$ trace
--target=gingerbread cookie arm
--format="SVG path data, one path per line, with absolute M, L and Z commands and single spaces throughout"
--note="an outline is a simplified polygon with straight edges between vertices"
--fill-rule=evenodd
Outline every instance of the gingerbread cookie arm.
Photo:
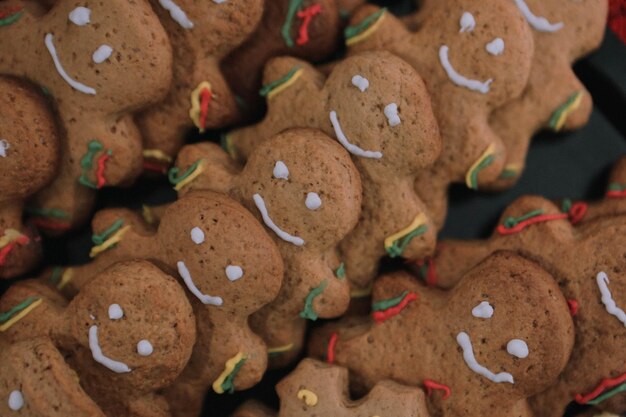
M 626 157 L 622 156 L 615 164 L 612 169 L 606 191 L 603 200 L 596 202 L 590 202 L 587 212 L 583 220 L 583 224 L 598 218 L 620 215 L 626 213 Z

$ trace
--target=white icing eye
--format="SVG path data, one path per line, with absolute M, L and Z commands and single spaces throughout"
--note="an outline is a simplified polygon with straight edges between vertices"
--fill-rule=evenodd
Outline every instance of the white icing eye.
M 364 77 L 360 75 L 354 75 L 351 80 L 352 84 L 353 85 L 358 88 L 361 92 L 364 92 L 368 89 L 369 85 L 369 80 Z
M 277 161 L 273 170 L 273 174 L 274 178 L 279 179 L 283 179 L 287 180 L 289 177 L 289 172 L 288 168 L 284 162 L 282 161 Z
M 205 240 L 205 236 L 203 231 L 198 227 L 194 227 L 191 231 L 191 239 L 194 243 L 198 244 L 202 244 Z
M 529 351 L 527 344 L 523 340 L 517 339 L 513 339 L 508 342 L 507 347 L 507 352 L 511 355 L 522 359 L 528 357 Z
M 9 396 L 8 403 L 9 408 L 13 411 L 19 411 L 24 405 L 24 399 L 22 394 L 19 390 L 15 390 L 11 392 Z
M 124 313 L 121 307 L 117 304 L 111 304 L 108 309 L 108 315 L 111 320 L 117 320 L 121 319 L 124 315 Z
M 10 144 L 5 140 L 4 139 L 0 139 L 0 157 L 6 157 L 6 150 L 10 148 Z
M 468 12 L 464 12 L 460 20 L 460 33 L 469 32 L 473 31 L 475 29 L 476 23 L 474 16 L 472 14 Z
M 228 265 L 225 269 L 226 275 L 227 277 L 231 282 L 240 279 L 243 275 L 243 270 L 240 266 L 234 265 Z
M 320 206 L 321 208 L 322 202 L 320 197 L 317 193 L 313 192 L 309 192 L 307 195 L 305 202 L 306 207 L 310 210 L 317 210 Z
M 151 343 L 147 340 L 144 339 L 137 343 L 137 351 L 140 356 L 148 356 L 152 354 L 153 352 L 153 347 Z
M 110 46 L 106 45 L 102 45 L 93 53 L 92 57 L 93 61 L 97 64 L 99 64 L 103 62 L 108 59 L 111 55 L 113 50 Z
M 69 20 L 73 23 L 78 26 L 84 26 L 90 23 L 90 18 L 91 10 L 85 7 L 77 7 L 69 13 Z
M 490 42 L 486 45 L 486 49 L 489 54 L 496 56 L 502 55 L 504 51 L 505 47 L 505 45 L 503 39 L 499 38 L 495 38 L 494 40 Z
M 472 315 L 477 318 L 483 318 L 487 319 L 492 317 L 494 312 L 494 310 L 492 306 L 486 301 L 482 301 L 481 303 L 472 309 Z
M 213 0 L 214 3 L 219 4 L 225 3 L 228 0 Z
M 396 103 L 389 103 L 384 109 L 384 113 L 388 120 L 389 125 L 392 127 L 396 126 L 400 124 L 401 124 L 401 120 L 398 114 L 398 108 Z

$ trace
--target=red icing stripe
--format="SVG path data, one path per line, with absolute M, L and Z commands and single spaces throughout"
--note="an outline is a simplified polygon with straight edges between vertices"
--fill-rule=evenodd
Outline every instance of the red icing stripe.
M 200 122 L 202 129 L 206 129 L 206 121 L 208 114 L 208 110 L 213 96 L 211 90 L 204 88 L 200 94 L 201 101 L 200 116 Z
M 589 401 L 598 396 L 606 389 L 619 385 L 626 381 L 626 373 L 625 373 L 615 378 L 609 378 L 603 379 L 599 385 L 595 389 L 589 393 L 585 395 L 580 394 L 576 394 L 574 398 L 577 403 L 581 404 L 585 404 Z
M 314 17 L 322 12 L 321 4 L 314 4 L 298 12 L 297 15 L 299 18 L 304 19 L 299 29 L 299 36 L 297 40 L 296 39 L 296 44 L 300 46 L 307 44 L 309 42 L 309 38 L 308 29 L 311 22 Z
M 335 332 L 331 334 L 328 344 L 326 359 L 327 363 L 332 364 L 334 363 L 335 359 L 335 348 L 338 338 L 338 333 Z
M 393 307 L 381 311 L 377 311 L 373 313 L 373 317 L 376 323 L 379 324 L 399 314 L 409 303 L 418 299 L 418 294 L 411 292 L 405 296 L 399 304 Z
M 442 398 L 444 400 L 450 397 L 451 393 L 451 392 L 450 388 L 446 385 L 438 383 L 432 380 L 427 379 L 423 381 L 424 388 L 425 386 L 427 396 L 429 397 L 433 394 L 433 390 L 440 390 L 444 391 L 444 394 Z

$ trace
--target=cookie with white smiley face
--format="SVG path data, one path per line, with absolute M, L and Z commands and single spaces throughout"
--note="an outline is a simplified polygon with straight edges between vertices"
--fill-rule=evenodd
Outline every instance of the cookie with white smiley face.
M 372 318 L 350 319 L 324 327 L 314 334 L 311 343 L 311 353 L 328 361 L 348 367 L 354 376 L 352 388 L 360 392 L 387 378 L 404 384 L 424 387 L 431 414 L 441 416 L 477 415 L 530 416 L 526 399 L 550 386 L 567 363 L 572 347 L 574 336 L 572 322 L 566 302 L 552 276 L 535 264 L 516 255 L 503 252 L 492 256 L 467 273 L 456 287 L 448 292 L 427 287 L 403 271 L 381 277 L 374 283 Z
M 404 59 L 422 76 L 430 94 L 434 112 L 441 130 L 443 149 L 441 157 L 432 169 L 424 170 L 416 182 L 416 190 L 428 205 L 438 226 L 442 226 L 445 218 L 448 186 L 452 183 L 465 183 L 469 188 L 478 189 L 496 180 L 502 172 L 506 159 L 506 149 L 499 134 L 490 127 L 489 118 L 494 111 L 520 95 L 527 83 L 531 67 L 533 48 L 532 33 L 522 14 L 512 2 L 496 0 L 447 0 L 434 3 L 417 31 L 411 31 L 397 18 L 387 11 L 373 6 L 365 6 L 357 10 L 345 32 L 349 54 L 370 50 L 387 50 Z
M 250 317 L 252 326 L 264 339 L 269 347 L 273 366 L 285 365 L 294 359 L 301 349 L 307 320 L 338 317 L 348 308 L 350 289 L 346 267 L 338 257 L 336 251 L 338 244 L 356 224 L 359 218 L 362 190 L 359 175 L 346 150 L 322 132 L 310 129 L 293 129 L 274 136 L 261 144 L 253 153 L 244 167 L 238 166 L 217 144 L 203 143 L 184 147 L 176 161 L 181 173 L 200 163 L 205 169 L 191 182 L 180 190 L 181 194 L 193 195 L 194 190 L 211 189 L 228 193 L 245 206 L 262 222 L 278 246 L 285 264 L 285 280 L 277 299 Z
M 554 385 L 530 401 L 536 415 L 544 417 L 559 417 L 571 401 L 591 405 L 622 415 L 626 409 L 626 375 L 624 367 L 626 356 L 624 349 L 626 338 L 626 281 L 623 275 L 626 265 L 625 239 L 626 221 L 623 216 L 601 216 L 575 227 L 570 224 L 573 218 L 550 201 L 536 196 L 523 196 L 505 210 L 496 229 L 490 239 L 469 241 L 452 240 L 442 242 L 442 247 L 434 261 L 438 285 L 449 288 L 455 285 L 458 277 L 495 251 L 504 249 L 514 251 L 536 261 L 552 275 L 568 302 L 575 326 L 576 338 L 572 355 L 567 366 Z M 579 208 L 570 212 L 583 211 Z M 577 203 L 576 207 L 585 207 Z
M 47 231 L 57 233 L 75 226 L 84 221 L 89 213 L 97 189 L 107 186 L 116 186 L 130 183 L 142 172 L 141 137 L 130 113 L 161 100 L 168 90 L 172 75 L 172 53 L 168 38 L 157 17 L 145 1 L 110 0 L 105 2 L 89 0 L 79 3 L 67 0 L 56 1 L 49 9 L 42 10 L 36 2 L 10 0 L 2 3 L 2 9 L 10 14 L 0 29 L 2 39 L 19 39 L 19 41 L 0 43 L 0 73 L 26 78 L 44 89 L 54 103 L 61 134 L 61 157 L 59 173 L 55 180 L 35 197 L 34 205 L 40 225 Z

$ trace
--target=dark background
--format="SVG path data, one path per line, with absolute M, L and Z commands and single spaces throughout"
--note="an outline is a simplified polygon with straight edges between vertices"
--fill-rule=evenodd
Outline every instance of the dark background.
M 488 237 L 503 209 L 518 196 L 526 194 L 539 194 L 549 198 L 600 199 L 604 193 L 611 166 L 622 154 L 626 154 L 626 47 L 608 30 L 603 46 L 597 52 L 575 65 L 576 72 L 593 95 L 595 106 L 589 125 L 579 131 L 564 134 L 542 133 L 535 138 L 528 157 L 526 170 L 515 188 L 500 194 L 489 194 L 471 191 L 462 185 L 452 187 L 449 215 L 440 237 L 473 238 Z M 147 180 L 143 179 L 129 190 L 104 189 L 99 194 L 97 208 L 123 206 L 139 209 L 142 204 L 153 205 L 173 201 L 176 195 L 166 180 Z M 209 393 L 205 406 L 205 416 L 226 417 L 247 398 L 256 398 L 277 407 L 274 385 L 287 371 L 269 371 L 262 383 L 250 390 L 234 394 L 219 396 Z M 88 254 L 91 247 L 91 230 L 87 227 L 64 237 L 43 242 L 46 264 L 63 265 L 83 263 L 89 260 Z M 380 0 L 375 2 L 387 6 L 396 14 L 403 14 L 411 11 L 411 0 L 384 1 Z M 188 139 L 192 142 L 202 139 L 218 140 L 220 132 L 209 132 L 202 137 L 192 136 Z M 6 281 L 0 283 L 0 293 L 11 283 Z

